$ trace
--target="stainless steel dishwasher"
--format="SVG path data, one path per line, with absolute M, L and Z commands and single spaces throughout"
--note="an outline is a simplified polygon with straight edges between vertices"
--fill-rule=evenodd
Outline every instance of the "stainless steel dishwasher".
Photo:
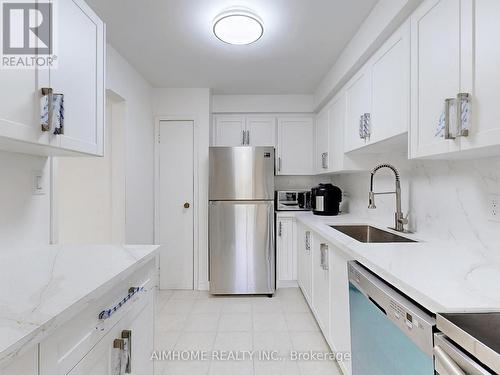
M 349 296 L 351 328 L 352 362 L 352 375 L 434 375 L 433 350 L 433 333 L 436 323 L 434 317 L 358 263 L 350 262 L 348 267 L 349 277 Z

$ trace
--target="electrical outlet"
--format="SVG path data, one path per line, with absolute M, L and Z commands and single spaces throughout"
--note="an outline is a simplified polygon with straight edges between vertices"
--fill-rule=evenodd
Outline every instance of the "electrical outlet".
M 32 176 L 32 191 L 33 195 L 45 195 L 46 193 L 45 183 L 44 178 L 44 173 L 41 171 L 33 171 Z
M 490 194 L 489 197 L 489 220 L 491 221 L 500 222 L 500 194 Z

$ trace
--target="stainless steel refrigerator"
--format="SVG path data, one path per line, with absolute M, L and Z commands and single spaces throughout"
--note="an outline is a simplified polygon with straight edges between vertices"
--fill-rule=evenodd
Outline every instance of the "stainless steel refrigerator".
M 211 147 L 209 155 L 210 182 L 209 187 L 209 242 L 210 264 L 210 293 L 215 294 L 273 294 L 275 289 L 274 186 L 274 147 Z

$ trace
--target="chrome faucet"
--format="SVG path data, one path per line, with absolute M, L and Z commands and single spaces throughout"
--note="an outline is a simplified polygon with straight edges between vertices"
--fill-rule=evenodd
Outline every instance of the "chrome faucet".
M 401 207 L 401 191 L 400 176 L 398 170 L 393 166 L 389 164 L 382 164 L 377 166 L 372 170 L 371 175 L 370 187 L 369 198 L 369 209 L 376 209 L 375 200 L 375 195 L 388 194 L 395 194 L 396 198 L 396 203 L 395 224 L 394 228 L 390 228 L 400 232 L 405 232 L 404 225 L 408 224 L 408 220 L 403 214 Z M 395 176 L 395 192 L 377 192 L 377 193 L 373 191 L 373 183 L 376 172 L 383 168 L 389 168 L 394 172 Z

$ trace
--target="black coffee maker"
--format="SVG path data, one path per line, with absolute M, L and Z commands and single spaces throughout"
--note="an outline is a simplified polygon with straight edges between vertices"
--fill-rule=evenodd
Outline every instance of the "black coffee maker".
M 340 210 L 340 204 L 342 200 L 342 192 L 340 188 L 329 183 L 325 184 L 321 184 L 311 189 L 311 202 L 312 206 L 313 214 L 317 215 L 330 216 L 335 216 L 339 214 Z

